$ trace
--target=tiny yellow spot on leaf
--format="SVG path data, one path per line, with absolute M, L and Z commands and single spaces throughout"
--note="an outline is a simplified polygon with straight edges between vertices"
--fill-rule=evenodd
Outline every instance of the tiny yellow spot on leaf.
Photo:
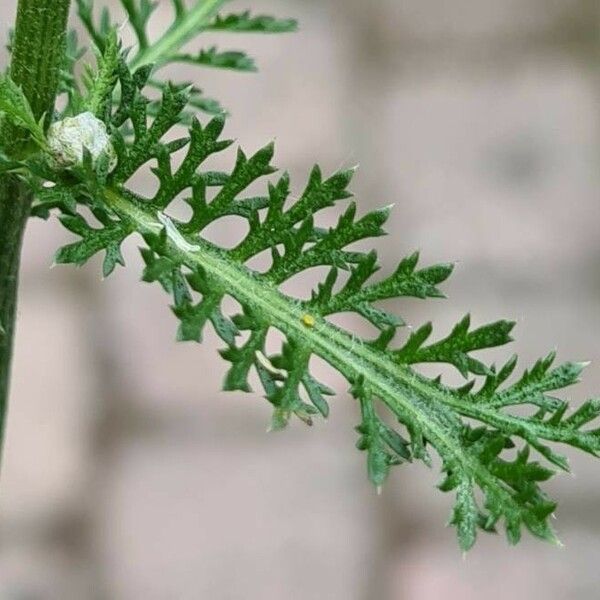
M 301 319 L 303 323 L 305 326 L 310 328 L 314 327 L 314 326 L 316 322 L 314 316 L 313 316 L 309 314 L 304 314 Z

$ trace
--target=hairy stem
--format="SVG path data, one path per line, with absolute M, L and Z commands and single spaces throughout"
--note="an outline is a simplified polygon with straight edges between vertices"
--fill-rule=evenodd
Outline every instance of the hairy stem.
M 30 197 L 15 178 L 4 178 L 0 183 L 0 427 L 3 429 L 6 412 L 9 384 L 16 305 L 21 244 L 31 202 Z
M 171 56 L 178 53 L 182 46 L 189 41 L 208 25 L 212 19 L 220 9 L 228 0 L 198 0 L 193 8 L 183 13 L 164 34 L 155 42 L 139 52 L 132 61 L 132 67 L 134 68 L 153 63 L 159 65 L 164 62 Z
M 15 29 L 10 76 L 23 90 L 38 120 L 45 115 L 49 118 L 53 109 L 64 53 L 65 36 L 70 0 L 19 0 Z M 31 202 L 30 194 L 17 178 L 11 175 L 0 178 L 0 446 L 3 438 L 8 397 L 16 309 L 19 268 L 22 240 Z M 8 156 L 18 157 L 27 145 L 27 136 L 25 132 L 3 121 L 0 131 L 0 146 Z
M 19 0 L 17 12 L 10 70 L 10 75 L 14 82 L 21 87 L 31 106 L 34 114 L 39 120 L 44 114 L 50 119 L 54 105 L 65 48 L 65 37 L 70 0 Z M 13 149 L 14 140 L 10 126 L 4 126 L 0 136 L 5 152 Z

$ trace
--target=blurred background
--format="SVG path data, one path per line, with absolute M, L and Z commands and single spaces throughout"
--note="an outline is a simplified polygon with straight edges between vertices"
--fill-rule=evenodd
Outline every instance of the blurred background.
M 354 449 L 357 410 L 340 381 L 330 420 L 309 429 L 295 423 L 282 434 L 265 433 L 271 410 L 258 394 L 219 393 L 226 365 L 215 353 L 219 344 L 210 333 L 202 346 L 174 344 L 176 323 L 161 289 L 139 283 L 140 264 L 134 239 L 125 250 L 129 266 L 102 283 L 98 260 L 81 269 L 50 266 L 55 249 L 71 238 L 56 222 L 31 222 L 26 238 L 14 377 L 2 478 L 0 513 L 0 600 L 196 600 L 369 600 L 498 599 L 558 600 L 598 598 L 600 579 L 600 463 L 584 456 L 573 456 L 574 477 L 560 476 L 548 487 L 560 501 L 556 526 L 565 545 L 561 550 L 526 538 L 511 550 L 501 536 L 483 536 L 466 558 L 461 555 L 447 520 L 452 498 L 433 489 L 439 472 L 416 465 L 397 469 L 379 498 L 367 483 L 363 456 Z M 259 60 L 259 76 L 200 70 L 177 77 L 191 77 L 232 111 L 228 130 L 249 152 L 276 137 L 277 163 L 291 171 L 299 191 L 315 160 L 327 171 L 360 163 L 353 187 L 362 211 L 395 202 L 387 237 L 377 242 L 385 265 L 418 248 L 425 262 L 456 260 L 459 268 L 445 287 L 449 300 L 404 303 L 402 310 L 412 324 L 434 319 L 439 335 L 469 310 L 476 324 L 503 317 L 517 319 L 516 342 L 497 356 L 519 352 L 522 367 L 557 347 L 560 359 L 592 360 L 581 385 L 567 391 L 576 402 L 600 391 L 600 195 L 600 3 L 596 0 L 255 0 L 231 3 L 229 10 L 249 9 L 299 18 L 302 32 L 288 36 L 224 38 L 221 45 L 248 49 Z M 0 22 L 4 39 L 13 20 L 16 0 L 4 0 Z M 162 0 L 153 27 L 164 26 L 170 3 Z

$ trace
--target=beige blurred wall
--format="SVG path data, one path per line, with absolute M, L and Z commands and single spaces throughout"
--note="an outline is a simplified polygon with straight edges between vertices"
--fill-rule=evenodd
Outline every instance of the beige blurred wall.
M 587 457 L 573 456 L 576 478 L 560 477 L 550 487 L 560 500 L 557 526 L 566 548 L 557 549 L 526 539 L 518 548 L 508 549 L 502 537 L 482 539 L 464 560 L 446 523 L 451 499 L 432 489 L 438 476 L 419 465 L 398 469 L 379 498 L 366 483 L 363 458 L 354 448 L 357 414 L 340 381 L 330 421 L 307 430 L 296 424 L 279 435 L 265 433 L 270 410 L 259 396 L 219 393 L 225 363 L 216 357 L 217 342 L 211 334 L 202 346 L 174 344 L 175 323 L 162 290 L 140 283 L 135 241 L 127 246 L 128 267 L 102 283 L 97 260 L 83 269 L 49 268 L 55 248 L 70 238 L 56 223 L 31 222 L 26 239 L 13 389 L 0 494 L 0 600 L 172 600 L 353 600 L 590 599 L 598 596 L 600 539 L 600 464 Z M 256 54 L 262 73 L 248 76 L 200 70 L 189 75 L 233 112 L 228 130 L 249 151 L 276 137 L 279 165 L 291 171 L 299 190 L 313 161 L 328 169 L 361 164 L 354 186 L 362 209 L 395 202 L 389 236 L 378 243 L 385 265 L 419 247 L 426 262 L 453 260 L 459 262 L 445 302 L 407 303 L 401 308 L 412 324 L 433 318 L 440 332 L 469 310 L 477 323 L 501 317 L 518 319 L 516 350 L 525 364 L 557 347 L 560 359 L 593 360 L 582 384 L 568 392 L 577 401 L 600 391 L 600 208 L 598 166 L 600 162 L 600 6 L 596 0 L 327 0 L 321 1 L 259 0 L 230 6 L 299 17 L 303 30 L 292 36 L 226 38 Z M 15 9 L 15 0 L 4 0 L 0 24 L 4 40 Z M 162 0 L 157 28 L 169 2 Z

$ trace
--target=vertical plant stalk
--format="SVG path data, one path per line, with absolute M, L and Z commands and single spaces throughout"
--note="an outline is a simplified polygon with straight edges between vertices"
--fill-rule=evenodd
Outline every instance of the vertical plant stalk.
M 14 35 L 10 76 L 17 85 L 21 86 L 37 119 L 50 118 L 53 110 L 65 48 L 66 31 L 70 0 L 19 0 Z M 8 175 L 0 178 L 0 448 L 2 443 L 7 409 L 16 309 L 20 258 L 23 235 L 30 210 L 31 198 L 29 193 L 16 177 Z M 5 154 L 17 158 L 27 150 L 28 140 L 26 133 L 4 121 L 0 128 L 0 146 Z

